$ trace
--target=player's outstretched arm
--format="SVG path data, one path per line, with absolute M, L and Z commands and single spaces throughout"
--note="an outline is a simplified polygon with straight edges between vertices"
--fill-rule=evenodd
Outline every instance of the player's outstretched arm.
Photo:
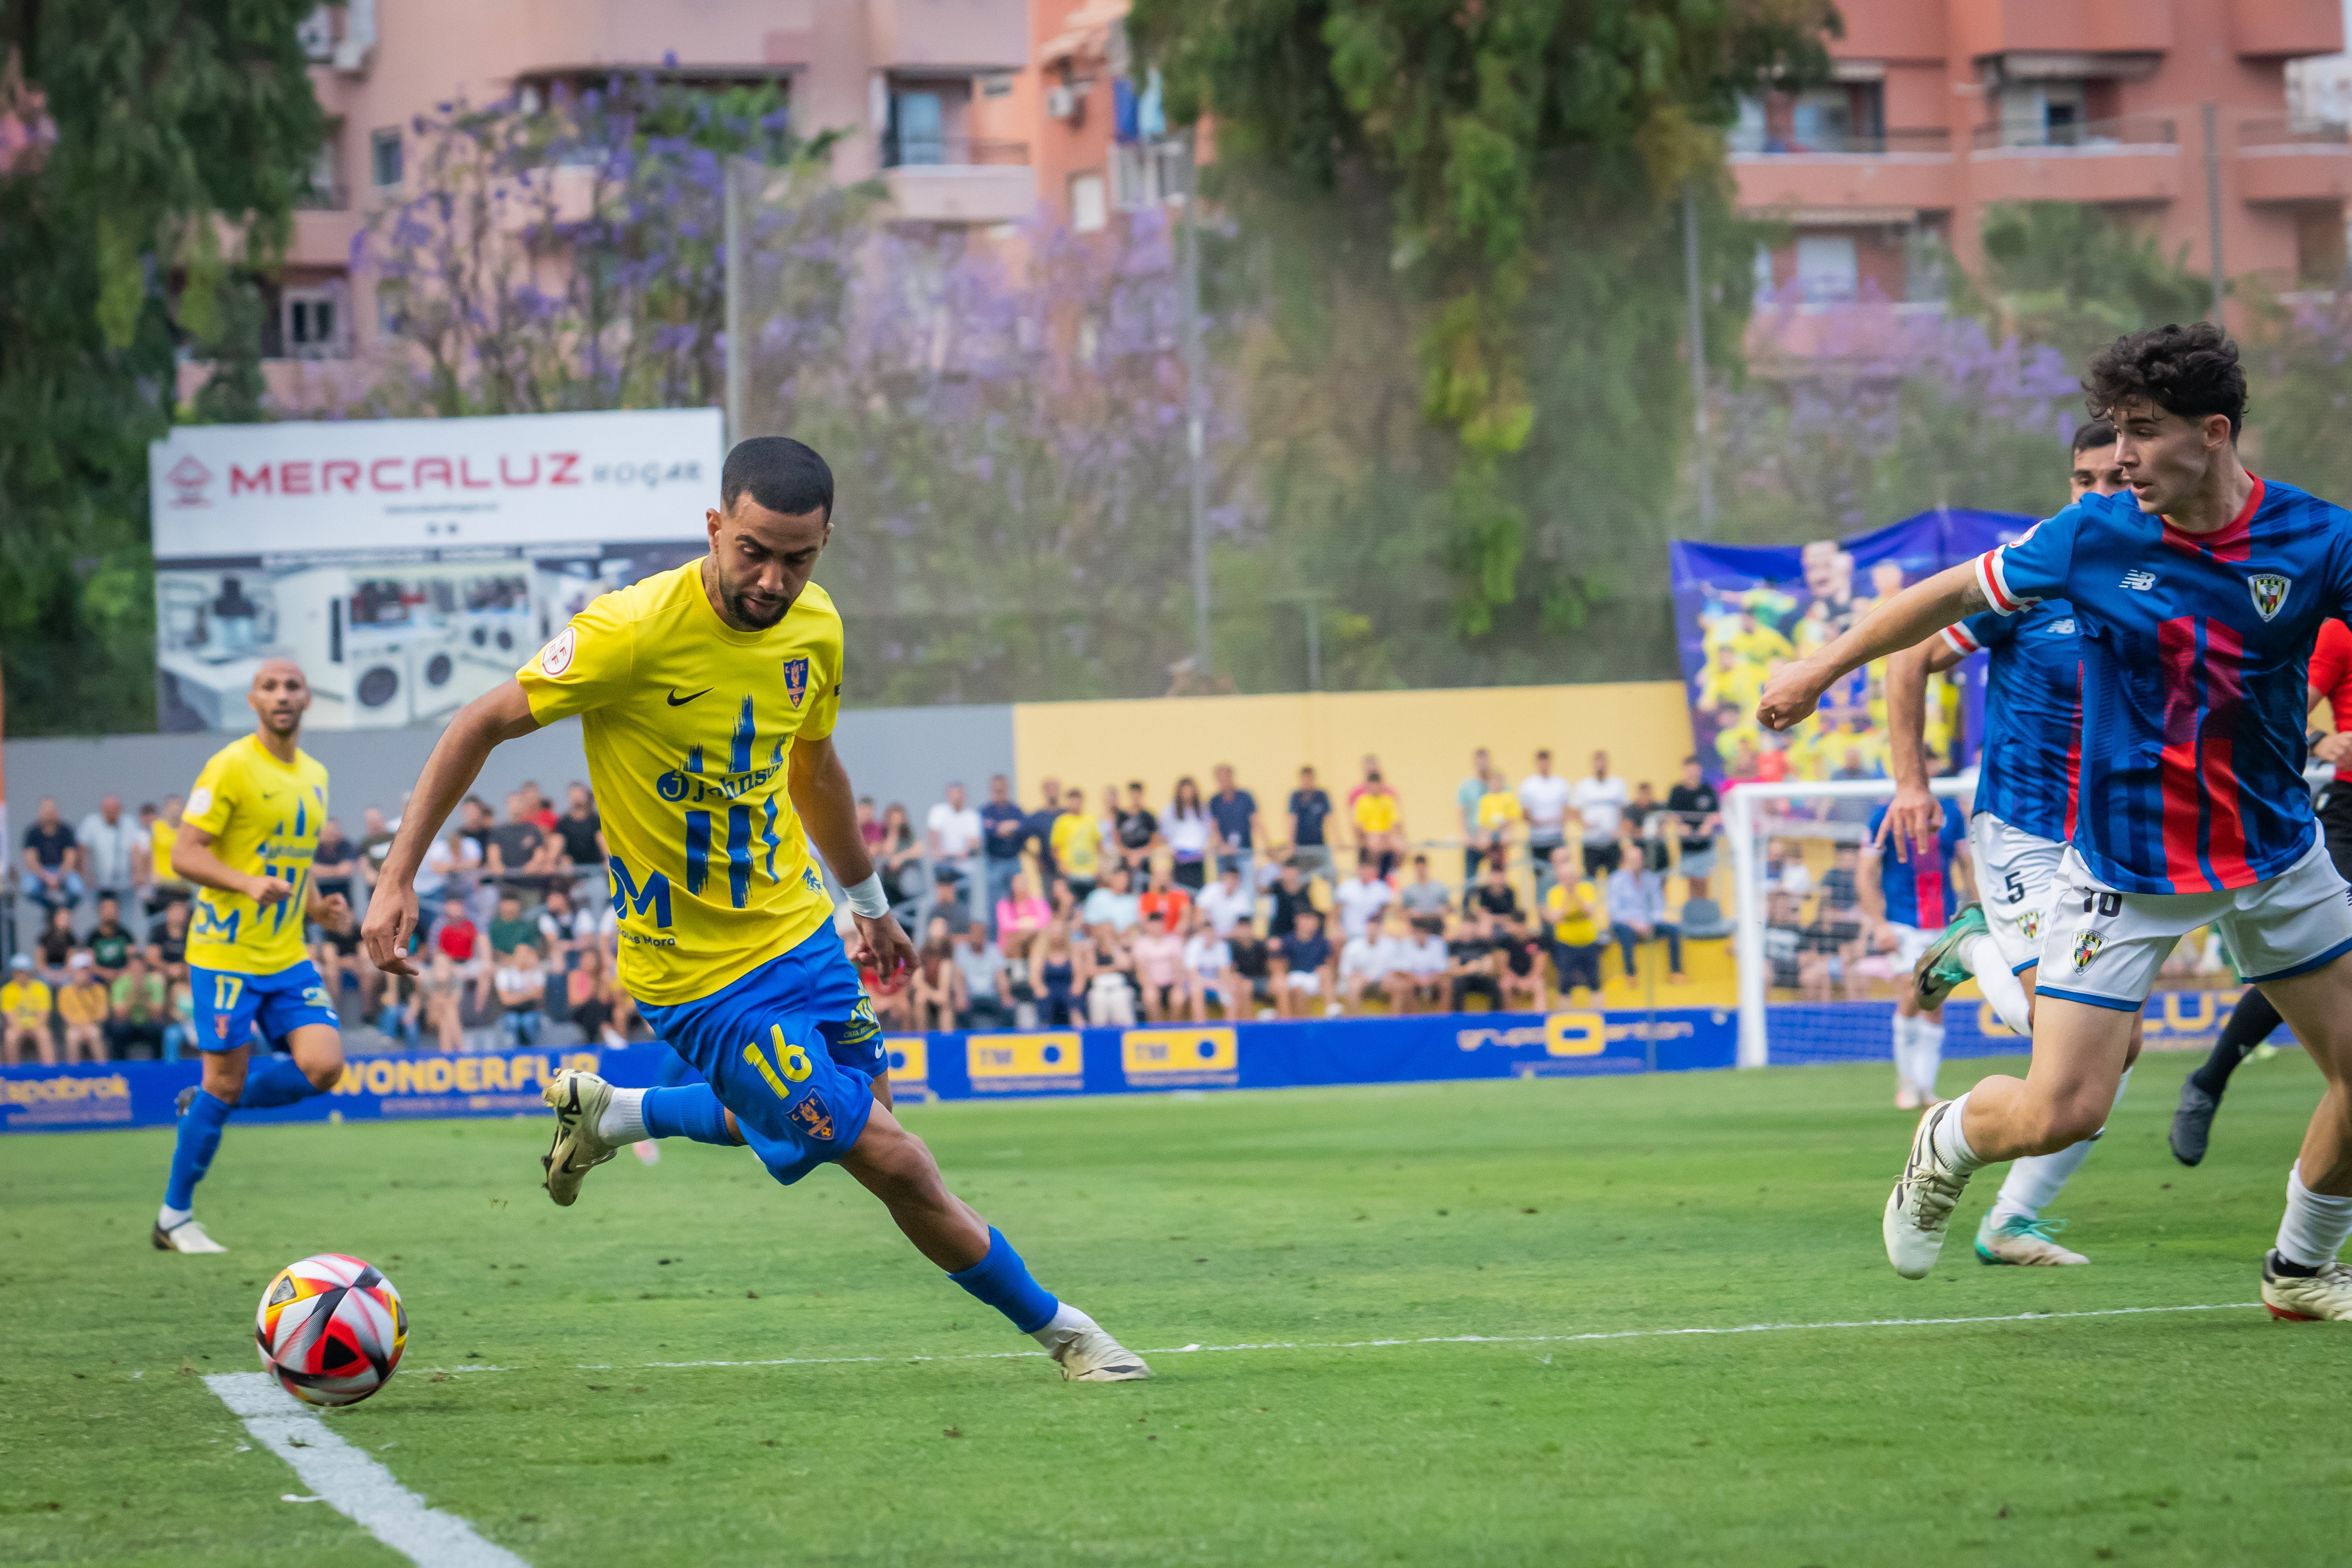
M 1821 695 L 1830 685 L 1864 665 L 1921 642 L 1945 626 L 1990 607 L 1977 579 L 1975 563 L 1967 563 L 1941 572 L 1898 593 L 1846 632 L 1813 654 L 1782 665 L 1765 683 L 1756 714 L 1765 729 L 1784 732 L 1813 712 Z
M 829 736 L 819 740 L 798 739 L 788 756 L 788 792 L 808 837 L 844 888 L 853 889 L 875 875 L 875 868 L 856 821 L 855 794 L 845 766 Z M 864 952 L 852 951 L 853 961 L 869 964 L 887 984 L 915 961 L 914 945 L 887 911 L 871 917 L 853 910 Z
M 216 890 L 250 897 L 257 907 L 267 908 L 289 897 L 293 885 L 282 877 L 240 872 L 221 860 L 214 849 L 215 835 L 184 823 L 173 847 L 172 862 L 174 872 L 184 880 Z
M 1882 825 L 1878 842 L 1893 837 L 1898 859 L 1907 861 L 1913 849 L 1930 856 L 1943 823 L 1943 807 L 1929 789 L 1924 737 L 1927 676 L 1954 667 L 1962 658 L 1940 634 L 1890 657 L 1885 678 L 1891 764 L 1897 789 Z
M 473 784 L 489 753 L 499 744 L 541 728 L 518 681 L 511 679 L 459 710 L 437 742 L 408 799 L 394 840 L 389 847 L 361 931 L 371 962 L 385 973 L 414 977 L 418 972 L 407 956 L 408 941 L 416 924 L 416 900 L 412 881 L 425 854 L 448 816 Z

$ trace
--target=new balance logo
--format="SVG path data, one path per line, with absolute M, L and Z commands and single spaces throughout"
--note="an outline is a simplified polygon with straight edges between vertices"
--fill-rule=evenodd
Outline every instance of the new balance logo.
M 2156 585 L 2158 579 L 2154 574 L 2144 570 L 2134 570 L 2126 573 L 2120 583 L 2121 587 L 2137 591 L 2148 591 Z

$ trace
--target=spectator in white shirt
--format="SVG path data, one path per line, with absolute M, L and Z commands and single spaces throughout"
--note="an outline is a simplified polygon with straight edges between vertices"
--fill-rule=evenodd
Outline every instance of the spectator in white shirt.
M 1549 853 L 1564 842 L 1572 794 L 1569 782 L 1554 773 L 1549 750 L 1538 750 L 1534 756 L 1534 772 L 1520 782 L 1516 791 L 1527 826 L 1528 849 L 1538 880 L 1537 894 L 1538 900 L 1548 886 Z
M 1625 779 L 1611 775 L 1608 752 L 1598 751 L 1592 756 L 1593 774 L 1575 784 L 1571 800 L 1582 824 L 1582 860 L 1587 878 L 1616 872 L 1622 862 L 1619 828 L 1632 794 Z
M 1199 892 L 1195 905 L 1218 938 L 1228 936 L 1237 923 L 1254 923 L 1256 905 L 1256 892 L 1244 887 L 1238 867 L 1221 869 L 1217 882 Z
M 1244 1006 L 1249 995 L 1234 971 L 1234 961 L 1230 944 L 1204 915 L 1196 910 L 1183 950 L 1183 965 L 1189 980 L 1191 1017 L 1193 1022 L 1205 1022 L 1207 1004 L 1213 999 L 1227 1020 L 1246 1016 Z
M 1376 921 L 1360 933 L 1349 937 L 1342 948 L 1339 966 L 1339 986 L 1340 1001 L 1360 1011 L 1367 994 L 1382 991 L 1389 975 L 1402 956 L 1402 942 L 1389 934 L 1383 923 Z
M 1393 1011 L 1401 1015 L 1411 1010 L 1415 1002 L 1443 1005 L 1451 954 L 1436 922 L 1416 922 L 1412 936 L 1401 941 L 1384 984 Z
M 969 906 L 976 859 L 984 835 L 980 812 L 967 805 L 966 790 L 960 781 L 947 784 L 944 801 L 932 806 L 926 818 L 935 899 L 954 898 Z
M 1370 857 L 1359 859 L 1356 877 L 1340 884 L 1334 894 L 1342 937 L 1351 940 L 1376 927 L 1382 912 L 1395 898 L 1392 888 L 1379 876 L 1377 867 Z
M 76 839 L 81 850 L 81 869 L 91 892 L 98 897 L 112 896 L 126 901 L 132 888 L 142 881 L 133 848 L 139 835 L 136 826 L 124 816 L 121 797 L 110 794 L 102 798 L 99 809 L 83 817 L 76 831 Z
M 965 1007 L 956 1025 L 961 1028 L 1006 1028 L 1014 1024 L 1014 1003 L 1004 963 L 999 949 L 987 942 L 985 929 L 976 924 L 953 936 L 952 959 L 963 979 Z

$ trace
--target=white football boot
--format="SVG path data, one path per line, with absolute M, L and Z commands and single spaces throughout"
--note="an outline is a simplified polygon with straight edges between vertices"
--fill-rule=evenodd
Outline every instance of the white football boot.
M 154 1226 L 151 1239 L 155 1249 L 187 1254 L 222 1254 L 229 1249 L 211 1237 L 199 1221 L 189 1219 L 167 1229 L 159 1223 Z
M 1934 1133 L 1946 1115 L 1954 1113 L 1955 1101 L 1940 1101 L 1929 1107 L 1917 1124 L 1906 1169 L 1890 1195 L 1884 1211 L 1882 1233 L 1889 1261 L 1898 1274 L 1906 1279 L 1924 1279 L 1933 1268 L 1945 1239 L 1953 1209 L 1969 1178 L 1944 1163 L 1934 1149 Z
M 1033 1335 L 1059 1365 L 1065 1381 L 1143 1381 L 1150 1376 L 1150 1369 L 1140 1357 L 1122 1347 L 1087 1314 L 1066 1302 L 1060 1304 L 1054 1319 Z
M 1981 1221 L 1975 1238 L 1975 1251 L 1980 1261 L 1989 1265 L 2063 1266 L 2086 1265 L 2090 1259 L 2056 1243 L 2053 1237 L 2067 1223 L 2063 1220 L 2046 1220 L 2016 1215 L 1995 1227 L 1990 1210 Z
M 604 1142 L 598 1133 L 599 1121 L 612 1099 L 612 1086 L 595 1074 L 567 1068 L 559 1071 L 542 1093 L 542 1099 L 555 1112 L 556 1125 L 549 1153 L 542 1158 L 543 1184 L 557 1205 L 569 1206 L 575 1203 L 585 1174 L 596 1165 L 614 1158 L 618 1146 Z
M 2316 1275 L 2307 1277 L 2278 1273 L 2272 1267 L 2273 1253 L 2265 1256 L 2262 1293 L 2264 1305 L 2274 1318 L 2289 1321 L 2352 1321 L 2352 1268 L 2337 1260 L 2326 1265 Z

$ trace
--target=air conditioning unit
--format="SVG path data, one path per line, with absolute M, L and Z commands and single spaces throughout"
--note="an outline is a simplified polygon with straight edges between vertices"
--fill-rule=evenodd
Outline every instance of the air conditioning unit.
M 322 64 L 331 61 L 335 53 L 332 17 L 329 7 L 321 4 L 297 25 L 296 37 L 307 60 Z
M 1045 94 L 1045 111 L 1049 118 L 1066 121 L 1078 119 L 1083 108 L 1084 97 L 1076 88 L 1066 84 L 1048 86 Z

